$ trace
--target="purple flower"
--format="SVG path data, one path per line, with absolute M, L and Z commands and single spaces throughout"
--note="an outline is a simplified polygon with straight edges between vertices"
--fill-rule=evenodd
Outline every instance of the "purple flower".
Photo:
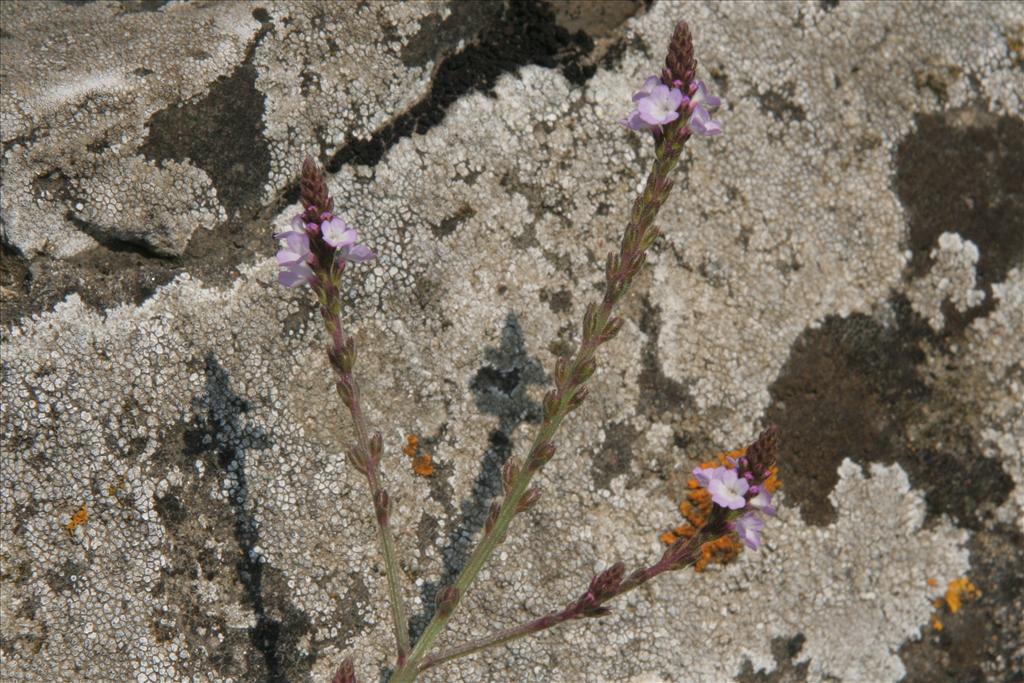
M 633 94 L 632 99 L 635 102 L 645 98 L 652 94 L 653 89 L 662 83 L 661 79 L 656 76 L 651 76 L 646 80 L 641 88 Z
M 300 286 L 311 283 L 315 277 L 315 273 L 307 263 L 294 263 L 282 266 L 278 279 L 281 284 L 289 288 Z
M 748 501 L 748 505 L 753 509 L 761 512 L 770 516 L 776 516 L 776 509 L 771 503 L 772 494 L 766 490 L 761 489 L 752 497 Z
M 709 137 L 719 135 L 724 131 L 720 121 L 712 120 L 708 111 L 698 105 L 693 109 L 688 122 L 688 127 L 695 135 Z
M 711 493 L 713 502 L 724 508 L 737 510 L 746 506 L 745 495 L 749 487 L 746 480 L 738 476 L 735 470 L 724 468 L 714 468 L 707 489 Z
M 637 131 L 646 130 L 669 123 L 679 118 L 679 111 L 690 99 L 677 88 L 670 88 L 662 83 L 660 78 L 653 76 L 646 80 L 643 86 L 633 94 L 632 98 L 637 107 L 625 118 L 618 122 L 625 127 Z
M 712 112 L 720 106 L 721 102 L 720 98 L 710 95 L 704 82 L 702 81 L 696 81 L 694 85 L 696 86 L 691 94 L 690 101 L 690 105 L 691 109 L 699 106 L 707 112 Z
M 656 85 L 647 96 L 637 101 L 637 110 L 642 120 L 651 126 L 667 124 L 679 118 L 679 108 L 683 105 L 684 96 L 680 90 L 663 85 Z
M 321 233 L 325 242 L 331 246 L 337 249 L 353 245 L 358 239 L 358 233 L 353 229 L 340 217 L 332 216 L 322 223 L 320 227 Z
M 707 488 L 710 482 L 716 475 L 716 470 L 722 470 L 722 467 L 714 468 L 703 468 L 699 466 L 692 471 L 693 475 L 700 487 Z
M 375 255 L 369 248 L 362 244 L 354 244 L 352 245 L 343 247 L 337 251 L 337 260 L 353 263 L 359 263 L 374 259 Z
M 647 130 L 651 127 L 641 119 L 639 111 L 633 110 L 627 118 L 621 119 L 618 123 L 629 129 L 637 131 Z
M 728 523 L 728 527 L 737 534 L 749 548 L 756 551 L 760 548 L 762 541 L 761 536 L 761 532 L 765 524 L 763 520 L 754 513 L 748 513 L 734 522 Z
M 282 249 L 277 252 L 276 259 L 281 269 L 279 276 L 279 282 L 286 287 L 293 287 L 309 283 L 314 277 L 313 271 L 309 264 L 312 258 L 308 234 L 293 230 L 275 234 L 274 237 L 283 241 Z

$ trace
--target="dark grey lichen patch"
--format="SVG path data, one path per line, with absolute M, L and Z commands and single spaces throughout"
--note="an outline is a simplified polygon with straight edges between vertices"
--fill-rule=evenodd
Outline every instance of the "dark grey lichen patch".
M 270 172 L 270 154 L 263 132 L 264 97 L 256 87 L 256 67 L 247 60 L 230 75 L 219 79 L 211 85 L 207 94 L 195 101 L 179 104 L 155 113 L 148 122 L 149 134 L 139 151 L 147 159 L 159 162 L 169 159 L 181 161 L 188 160 L 208 174 L 216 190 L 220 201 L 230 215 L 237 215 L 243 209 L 255 209 Z
M 547 303 L 550 310 L 554 313 L 569 313 L 572 309 L 572 294 L 570 290 L 563 288 L 550 293 L 547 289 L 542 289 L 539 295 L 541 301 Z
M 979 286 L 988 295 L 982 305 L 964 315 L 951 311 L 950 329 L 956 334 L 977 317 L 986 315 L 994 304 L 991 287 L 1004 279 L 1011 268 L 1024 264 L 1024 153 L 1024 123 L 1019 118 L 992 115 L 981 109 L 967 109 L 954 112 L 916 115 L 916 129 L 899 144 L 894 159 L 894 188 L 907 212 L 909 223 L 909 246 L 912 252 L 910 275 L 916 277 L 926 273 L 932 265 L 930 253 L 943 232 L 956 232 L 979 247 L 977 275 Z
M 470 42 L 477 38 L 480 32 L 501 19 L 502 3 L 470 1 L 464 2 L 449 3 L 450 13 L 443 20 L 436 14 L 429 15 L 422 20 L 420 28 L 403 46 L 400 55 L 403 64 L 411 68 L 427 65 L 456 50 L 461 41 Z
M 819 328 L 806 330 L 794 344 L 789 359 L 770 389 L 772 400 L 766 419 L 782 428 L 785 444 L 781 470 L 788 497 L 799 505 L 805 522 L 824 526 L 834 520 L 835 511 L 828 498 L 838 479 L 837 468 L 845 457 L 863 464 L 870 462 L 899 463 L 908 474 L 914 487 L 924 490 L 929 514 L 951 514 L 961 527 L 978 528 L 1007 497 L 1013 484 L 998 462 L 980 455 L 976 435 L 957 417 L 960 408 L 947 392 L 937 393 L 919 375 L 926 356 L 923 348 L 932 333 L 902 300 L 893 301 L 889 323 L 859 313 L 846 318 L 830 315 Z
M 754 95 L 762 111 L 766 112 L 779 121 L 795 121 L 800 122 L 806 120 L 806 112 L 804 108 L 794 101 L 795 84 L 788 80 L 777 89 L 768 89 L 763 93 Z
M 980 681 L 1024 681 L 1024 660 L 1020 648 L 1020 638 L 1024 630 L 1024 574 L 1019 570 L 1024 564 L 1024 539 L 1017 530 L 1005 527 L 998 527 L 993 530 L 982 530 L 972 535 L 968 545 L 971 557 L 970 581 L 982 592 L 977 599 L 966 603 L 958 613 L 949 615 L 948 610 L 940 610 L 937 615 L 943 625 L 940 631 L 931 626 L 925 629 L 921 640 L 909 642 L 900 649 L 899 653 L 908 673 L 903 683 L 955 683 Z
M 368 166 L 375 166 L 388 150 L 400 140 L 413 134 L 424 134 L 443 120 L 448 108 L 458 99 L 473 91 L 491 93 L 500 76 L 530 64 L 551 68 L 559 68 L 570 81 L 580 85 L 593 75 L 595 68 L 580 66 L 592 44 L 583 32 L 571 34 L 554 22 L 550 7 L 533 1 L 501 5 L 501 15 L 482 14 L 490 19 L 473 44 L 445 59 L 435 68 L 429 94 L 414 106 L 380 130 L 369 140 L 352 140 L 325 162 L 329 172 L 337 172 L 343 165 L 351 163 Z M 474 8 L 460 8 L 459 12 L 472 13 Z
M 440 224 L 431 227 L 432 232 L 436 238 L 441 239 L 450 235 L 456 230 L 458 226 L 476 215 L 476 210 L 471 206 L 467 204 L 462 204 L 454 214 L 443 219 Z
M 596 487 L 604 489 L 608 488 L 612 480 L 617 476 L 629 473 L 632 461 L 633 443 L 641 433 L 628 423 L 622 422 L 607 424 L 604 429 L 605 437 L 600 449 L 591 456 L 591 477 Z
M 502 492 L 501 469 L 512 453 L 514 432 L 525 423 L 538 423 L 542 416 L 542 407 L 528 396 L 527 389 L 531 384 L 546 384 L 548 380 L 541 363 L 528 352 L 516 315 L 510 312 L 506 317 L 498 346 L 485 349 L 483 364 L 469 383 L 478 409 L 499 418 L 497 427 L 490 432 L 488 446 L 482 455 L 480 469 L 475 479 L 470 495 L 459 504 L 459 520 L 451 526 L 443 552 L 443 572 L 439 581 L 425 583 L 421 592 L 423 603 L 429 606 L 427 610 L 411 619 L 411 630 L 416 635 L 431 618 L 436 591 L 456 577 L 465 565 L 474 536 L 482 529 L 491 501 Z
M 639 329 L 647 335 L 642 354 L 643 368 L 638 379 L 640 394 L 637 409 L 653 419 L 660 419 L 664 416 L 667 421 L 680 416 L 693 406 L 693 398 L 684 384 L 666 375 L 663 371 L 658 353 L 658 342 L 661 326 L 659 309 L 650 303 L 649 297 L 644 296 L 641 301 L 642 308 L 639 320 Z
M 737 683 L 802 683 L 808 680 L 809 661 L 800 662 L 796 661 L 807 638 L 803 634 L 799 633 L 791 638 L 774 638 L 771 643 L 771 650 L 776 662 L 775 669 L 769 673 L 762 669 L 754 670 L 750 660 L 744 661 L 743 667 L 736 679 Z

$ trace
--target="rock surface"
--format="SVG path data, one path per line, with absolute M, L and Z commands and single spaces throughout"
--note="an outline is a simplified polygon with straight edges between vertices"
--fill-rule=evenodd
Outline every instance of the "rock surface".
M 270 235 L 295 213 L 297 164 L 309 152 L 327 164 L 338 205 L 381 258 L 352 272 L 347 317 L 357 336 L 370 423 L 383 432 L 406 593 L 420 629 L 441 579 L 457 572 L 499 486 L 500 463 L 526 449 L 556 354 L 571 343 L 653 154 L 647 139 L 617 127 L 633 89 L 658 67 L 675 20 L 691 22 L 703 75 L 724 98 L 725 137 L 690 142 L 675 191 L 658 221 L 665 234 L 623 310 L 628 322 L 602 358 L 588 405 L 559 436 L 559 455 L 540 478 L 545 497 L 517 526 L 453 623 L 448 644 L 560 607 L 600 568 L 619 559 L 634 567 L 659 554 L 658 532 L 675 525 L 687 471 L 710 454 L 745 443 L 770 421 L 783 428 L 785 497 L 764 549 L 715 572 L 675 574 L 623 599 L 613 613 L 437 669 L 425 681 L 1022 681 L 1024 480 L 1024 10 L 1019 3 L 927 6 L 906 3 L 706 4 L 285 3 L 0 3 L 3 263 L 3 476 L 0 485 L 0 644 L 4 680 L 326 681 L 343 656 L 354 656 L 362 680 L 376 680 L 389 664 L 391 638 L 383 572 L 364 483 L 342 455 L 353 435 L 332 391 L 321 326 L 305 294 L 276 286 Z M 950 582 L 966 575 L 983 593 L 954 614 L 932 604 Z M 432 479 L 415 476 L 399 448 L 414 433 L 438 464 Z

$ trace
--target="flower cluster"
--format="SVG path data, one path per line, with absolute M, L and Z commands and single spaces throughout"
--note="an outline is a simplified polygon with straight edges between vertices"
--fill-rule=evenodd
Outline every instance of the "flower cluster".
M 777 429 L 766 430 L 751 446 L 719 455 L 714 460 L 701 464 L 692 471 L 687 498 L 679 507 L 687 522 L 661 536 L 661 540 L 668 545 L 703 534 L 710 538 L 702 543 L 696 565 L 698 572 L 712 563 L 725 563 L 739 555 L 744 545 L 757 551 L 762 543 L 761 532 L 764 527 L 764 516 L 774 516 L 776 512 L 771 496 L 781 487 L 774 452 L 777 445 Z
M 714 136 L 723 133 L 723 128 L 721 122 L 711 119 L 711 113 L 721 105 L 721 99 L 710 95 L 703 81 L 693 81 L 687 85 L 678 80 L 673 80 L 670 84 L 666 84 L 661 77 L 653 76 L 646 80 L 643 86 L 632 95 L 636 108 L 624 119 L 619 122 L 624 126 L 633 130 L 653 130 L 660 131 L 662 126 L 677 120 L 682 112 L 687 118 L 686 128 L 690 133 L 702 136 Z
M 329 212 L 317 212 L 316 207 L 309 207 L 291 220 L 291 229 L 273 235 L 283 243 L 276 257 L 280 269 L 279 282 L 288 288 L 313 283 L 318 268 L 341 271 L 347 263 L 358 263 L 373 259 L 375 255 L 369 248 L 360 243 L 357 231 L 349 226 L 342 218 Z

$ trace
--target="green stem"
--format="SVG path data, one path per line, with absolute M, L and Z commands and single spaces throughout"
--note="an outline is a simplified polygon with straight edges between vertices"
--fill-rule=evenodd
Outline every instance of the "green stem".
M 598 347 L 609 339 L 611 314 L 615 305 L 627 291 L 632 281 L 644 263 L 644 254 L 659 233 L 652 225 L 671 188 L 670 173 L 678 162 L 683 146 L 689 136 L 681 121 L 668 125 L 657 141 L 655 159 L 643 192 L 636 200 L 617 256 L 610 255 L 606 276 L 604 298 L 600 305 L 590 310 L 590 325 L 585 317 L 582 343 L 565 372 L 556 374 L 556 390 L 550 405 L 546 398 L 544 420 L 533 441 L 527 460 L 509 487 L 492 528 L 484 534 L 454 584 L 460 602 L 496 548 L 502 542 L 534 475 L 544 463 L 530 466 L 549 445 L 563 420 L 579 403 L 583 396 L 581 392 L 593 370 L 595 353 Z M 399 665 L 389 683 L 408 683 L 415 680 L 421 662 L 447 625 L 457 608 L 457 604 L 450 609 L 438 610 L 418 640 L 405 663 Z
M 338 377 L 339 394 L 343 386 L 348 388 L 342 395 L 343 402 L 349 410 L 355 431 L 358 459 L 363 465 L 374 510 L 386 569 L 389 602 L 397 650 L 397 663 L 400 667 L 405 661 L 410 649 L 408 621 L 402 596 L 398 563 L 394 539 L 391 529 L 388 498 L 380 479 L 378 455 L 373 453 L 361 403 L 359 387 L 351 369 L 354 359 L 354 345 L 343 329 L 340 314 L 340 303 L 336 287 L 327 287 L 322 300 L 322 311 L 332 342 L 331 360 Z M 347 363 L 341 361 L 347 356 Z

